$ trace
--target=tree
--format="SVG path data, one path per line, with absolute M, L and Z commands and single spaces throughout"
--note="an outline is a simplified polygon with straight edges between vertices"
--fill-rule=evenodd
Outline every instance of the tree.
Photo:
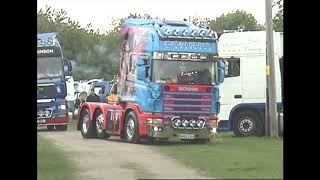
M 45 10 L 40 9 L 37 14 L 37 27 L 38 33 L 45 32 L 58 32 L 60 41 L 65 59 L 73 59 L 77 63 L 79 67 L 93 67 L 97 70 L 93 72 L 83 72 L 83 69 L 77 70 L 76 68 L 73 74 L 76 81 L 79 78 L 83 79 L 87 79 L 98 76 L 107 79 L 112 76 L 117 69 L 117 62 L 113 61 L 114 62 L 108 61 L 109 57 L 116 57 L 116 55 L 120 46 L 119 36 L 114 35 L 118 33 L 110 33 L 100 34 L 98 29 L 96 32 L 92 28 L 91 24 L 89 24 L 84 28 L 81 27 L 79 23 L 71 19 L 63 9 L 57 11 L 47 6 Z M 105 66 L 109 68 L 100 68 Z
M 218 17 L 214 20 L 209 21 L 209 27 L 215 30 L 216 31 L 221 32 L 224 30 L 235 30 L 239 29 L 248 30 L 264 30 L 265 28 L 264 26 L 257 23 L 257 21 L 253 15 L 242 10 L 238 10 L 227 14 L 223 14 L 219 17 Z
M 274 0 L 273 7 L 278 6 L 279 10 L 276 14 L 274 18 L 273 19 L 273 27 L 275 31 L 282 32 L 283 30 L 283 0 L 276 0 L 275 2 Z

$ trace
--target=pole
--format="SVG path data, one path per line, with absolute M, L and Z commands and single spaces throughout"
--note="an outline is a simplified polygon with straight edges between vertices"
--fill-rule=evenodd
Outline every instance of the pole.
M 270 126 L 266 130 L 270 132 L 270 136 L 271 138 L 278 137 L 278 124 L 277 113 L 276 92 L 275 76 L 274 61 L 274 49 L 273 34 L 272 13 L 272 0 L 265 0 L 266 18 L 266 54 L 267 62 L 266 66 L 267 70 L 266 69 L 267 81 L 267 98 L 268 104 L 267 102 L 268 108 L 267 115 L 269 122 Z

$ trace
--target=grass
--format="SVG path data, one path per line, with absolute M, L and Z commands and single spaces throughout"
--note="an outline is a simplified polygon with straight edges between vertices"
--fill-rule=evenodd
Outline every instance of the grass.
M 72 117 L 69 117 L 69 121 L 68 128 L 70 130 L 77 130 L 77 119 L 73 119 Z
M 74 174 L 74 170 L 72 162 L 64 155 L 64 153 L 53 144 L 47 140 L 38 136 L 37 151 L 37 160 L 38 180 L 73 180 L 75 179 Z
M 263 178 L 274 179 L 283 179 L 283 139 L 269 139 L 262 137 L 247 137 L 243 138 L 239 137 L 234 137 L 232 133 L 219 133 L 219 139 L 216 143 L 206 144 L 169 144 L 153 147 L 157 150 L 160 151 L 181 162 L 189 166 L 200 170 L 209 176 L 218 178 L 241 179 L 259 179 Z

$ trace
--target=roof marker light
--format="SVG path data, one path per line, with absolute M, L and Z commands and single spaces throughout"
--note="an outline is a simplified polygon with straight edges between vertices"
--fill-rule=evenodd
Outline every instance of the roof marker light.
M 184 30 L 182 34 L 184 35 L 182 36 L 187 36 L 188 30 Z
M 203 37 L 206 31 L 205 30 L 201 30 L 200 32 L 200 36 Z
M 173 33 L 176 37 L 179 33 L 179 32 L 176 28 L 173 32 Z
M 191 32 L 191 36 L 195 36 L 195 35 L 197 32 L 198 31 L 194 30 Z
M 167 36 L 170 35 L 171 32 L 168 28 L 167 30 L 166 28 L 165 33 Z

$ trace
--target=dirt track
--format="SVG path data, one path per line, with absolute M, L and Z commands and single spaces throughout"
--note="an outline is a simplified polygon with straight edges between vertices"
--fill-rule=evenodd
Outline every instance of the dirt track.
M 59 147 L 66 151 L 71 158 L 77 165 L 76 169 L 78 170 L 77 174 L 80 179 L 87 180 L 95 179 L 104 180 L 128 180 L 142 178 L 150 179 L 155 178 L 171 178 L 194 179 L 204 179 L 209 177 L 203 176 L 198 172 L 183 165 L 170 158 L 160 154 L 154 151 L 152 145 L 138 144 L 132 144 L 123 142 L 115 137 L 108 140 L 90 139 L 83 139 L 79 131 L 71 130 L 63 132 L 38 131 L 38 135 L 52 140 Z

